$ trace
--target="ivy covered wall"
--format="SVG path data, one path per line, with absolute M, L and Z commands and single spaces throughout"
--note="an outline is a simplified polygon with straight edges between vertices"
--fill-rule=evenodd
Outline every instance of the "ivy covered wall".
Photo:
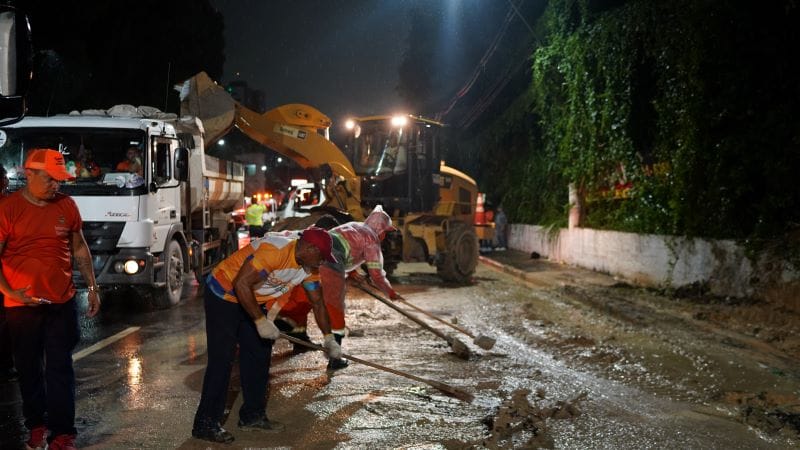
M 800 228 L 800 20 L 800 4 L 791 0 L 764 2 L 711 0 L 633 0 L 627 1 L 551 0 L 536 29 L 538 43 L 531 54 L 532 78 L 528 90 L 476 137 L 459 145 L 461 154 L 474 157 L 479 184 L 496 203 L 501 201 L 513 222 L 563 226 L 567 215 L 567 184 L 573 181 L 586 201 L 585 227 L 635 232 L 752 240 L 779 237 Z

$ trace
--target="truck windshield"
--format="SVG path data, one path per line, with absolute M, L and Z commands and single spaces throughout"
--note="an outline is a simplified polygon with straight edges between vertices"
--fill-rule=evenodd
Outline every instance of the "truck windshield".
M 120 129 L 68 128 L 20 128 L 9 127 L 0 129 L 0 163 L 6 168 L 9 179 L 9 190 L 14 191 L 25 185 L 24 158 L 28 151 L 35 148 L 48 148 L 58 150 L 64 155 L 68 171 L 75 176 L 75 180 L 62 183 L 60 191 L 72 195 L 129 195 L 137 191 L 145 189 L 145 156 L 146 136 L 142 130 Z
M 406 171 L 407 167 L 407 158 L 408 144 L 407 134 L 403 128 L 392 127 L 388 121 L 380 121 L 378 122 L 361 122 L 361 133 L 355 138 L 353 143 L 354 167 L 358 175 L 363 176 L 397 175 Z

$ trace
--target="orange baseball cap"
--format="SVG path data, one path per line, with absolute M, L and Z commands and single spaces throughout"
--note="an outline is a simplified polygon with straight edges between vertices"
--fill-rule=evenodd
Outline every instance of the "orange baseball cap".
M 58 151 L 50 149 L 33 149 L 29 152 L 23 168 L 31 169 L 45 170 L 54 180 L 63 181 L 75 178 L 67 171 L 63 155 Z

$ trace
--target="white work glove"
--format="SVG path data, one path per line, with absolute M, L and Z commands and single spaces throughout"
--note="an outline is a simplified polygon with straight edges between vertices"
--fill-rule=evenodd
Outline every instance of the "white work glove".
M 261 338 L 266 339 L 277 340 L 280 335 L 279 329 L 275 326 L 274 322 L 270 320 L 265 316 L 261 316 L 254 322 L 258 333 Z
M 324 336 L 324 340 L 323 347 L 326 351 L 329 358 L 336 359 L 340 359 L 342 355 L 341 346 L 337 343 L 333 334 L 328 334 Z

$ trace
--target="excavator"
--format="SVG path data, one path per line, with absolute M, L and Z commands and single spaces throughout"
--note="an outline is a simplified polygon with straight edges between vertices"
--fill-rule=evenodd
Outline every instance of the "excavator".
M 262 114 L 249 109 L 233 99 L 225 89 L 202 72 L 187 80 L 181 87 L 181 114 L 197 116 L 204 124 L 206 142 L 214 142 L 235 127 L 253 140 L 294 161 L 301 167 L 317 174 L 325 193 L 325 202 L 305 217 L 289 219 L 276 225 L 275 229 L 301 229 L 317 222 L 323 215 L 335 219 L 337 223 L 363 219 L 378 204 L 392 216 L 398 230 L 385 239 L 383 248 L 386 272 L 391 273 L 399 262 L 426 262 L 437 267 L 437 274 L 445 281 L 462 284 L 470 282 L 477 265 L 479 248 L 478 239 L 491 239 L 492 228 L 473 225 L 478 191 L 473 178 L 443 163 L 439 133 L 444 124 L 414 115 L 361 117 L 348 120 L 346 126 L 348 133 L 344 152 L 329 139 L 330 118 L 313 107 L 302 104 L 283 105 Z

